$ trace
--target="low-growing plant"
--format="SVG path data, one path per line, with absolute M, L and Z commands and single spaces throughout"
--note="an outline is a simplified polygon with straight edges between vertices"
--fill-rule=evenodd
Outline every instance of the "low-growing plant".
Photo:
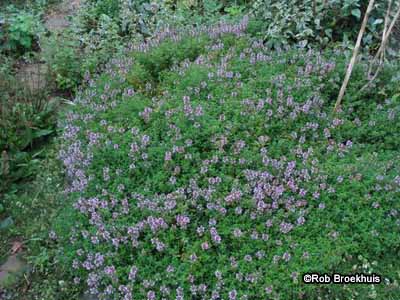
M 133 46 L 132 51 L 110 62 L 100 76 L 88 78 L 88 87 L 78 95 L 73 111 L 67 113 L 61 124 L 63 131 L 60 158 L 64 164 L 68 181 L 66 192 L 74 210 L 68 207 L 55 224 L 53 238 L 60 248 L 60 261 L 73 267 L 65 277 L 83 291 L 111 299 L 295 299 L 371 297 L 386 299 L 396 294 L 398 278 L 397 269 L 399 234 L 399 182 L 396 149 L 400 138 L 382 125 L 395 126 L 399 104 L 393 99 L 377 106 L 380 100 L 371 90 L 360 96 L 372 103 L 358 121 L 346 109 L 334 117 L 330 113 L 334 102 L 324 90 L 336 90 L 336 81 L 344 71 L 339 65 L 346 61 L 341 51 L 315 51 L 296 46 L 273 52 L 259 40 L 254 40 L 244 33 L 248 22 L 245 18 L 239 25 L 223 24 L 182 33 L 166 30 L 149 42 Z M 304 285 L 300 276 L 305 272 L 350 273 L 354 271 L 379 272 L 386 283 L 378 286 Z M 356 125 L 360 121 L 369 125 L 358 132 Z M 389 134 L 389 140 L 380 140 L 384 134 Z M 371 140 L 370 130 L 378 132 Z M 367 153 L 373 147 L 375 154 Z

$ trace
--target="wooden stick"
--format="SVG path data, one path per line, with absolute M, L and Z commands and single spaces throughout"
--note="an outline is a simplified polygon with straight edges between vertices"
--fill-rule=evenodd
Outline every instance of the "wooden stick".
M 385 48 L 381 53 L 377 52 L 372 60 L 368 69 L 367 78 L 368 82 L 359 90 L 359 94 L 363 92 L 366 88 L 368 88 L 371 84 L 377 77 L 380 71 L 385 59 Z M 388 7 L 385 15 L 383 33 L 382 32 L 382 37 L 381 46 L 383 42 L 384 42 L 387 30 L 388 30 L 389 24 L 390 13 L 392 4 L 392 0 L 389 0 Z M 375 65 L 377 60 L 379 60 L 378 65 L 373 75 L 372 74 L 372 70 Z
M 385 48 L 390 35 L 396 23 L 399 18 L 400 14 L 400 3 L 398 9 L 398 10 L 393 18 L 389 27 L 386 31 L 386 33 L 380 46 L 377 52 L 376 56 L 380 55 L 384 50 Z
M 381 44 L 384 41 L 386 33 L 388 28 L 389 22 L 390 13 L 392 2 L 392 0 L 389 0 L 388 6 L 385 17 L 384 22 L 384 26 L 383 31 Z M 367 79 L 371 78 L 372 70 L 372 69 L 375 64 L 379 56 L 380 60 L 382 56 L 377 53 L 376 53 L 369 67 L 368 72 Z
M 380 71 L 384 61 L 386 48 L 389 38 L 390 35 L 400 15 L 400 3 L 397 11 L 390 24 L 389 28 L 386 27 L 389 23 L 389 10 L 391 7 L 391 0 L 389 6 L 385 19 L 385 26 L 383 34 L 383 38 L 380 46 L 370 66 L 368 73 L 368 77 L 370 77 L 372 70 L 373 65 L 378 58 L 379 56 L 379 63 L 374 75 L 373 76 L 367 83 L 367 84 L 362 87 L 359 92 L 361 93 L 363 91 L 376 79 Z
M 335 102 L 334 113 L 335 111 L 336 113 L 340 106 L 346 89 L 354 66 L 355 65 L 358 54 L 360 48 L 363 35 L 365 31 L 369 15 L 373 9 L 373 7 L 375 0 L 369 0 L 369 3 L 362 23 L 358 36 L 351 60 L 347 69 L 346 75 L 340 90 L 336 103 Z

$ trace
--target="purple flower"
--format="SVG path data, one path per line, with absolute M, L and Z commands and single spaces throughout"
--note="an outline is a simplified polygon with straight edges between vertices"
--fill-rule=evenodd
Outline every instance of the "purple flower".
M 201 248 L 204 250 L 208 250 L 210 247 L 208 243 L 209 242 L 204 242 L 201 244 Z
M 132 266 L 129 273 L 129 280 L 133 281 L 135 280 L 137 275 L 138 269 L 136 266 Z
M 185 229 L 190 222 L 190 218 L 187 216 L 182 215 L 178 215 L 177 217 L 176 215 L 176 221 L 179 226 L 184 229 Z
M 236 290 L 233 290 L 229 292 L 229 299 L 231 300 L 235 300 L 237 296 L 237 294 Z
M 115 267 L 113 266 L 108 266 L 104 268 L 104 270 L 105 274 L 111 277 L 113 277 L 115 275 L 116 271 Z
M 148 291 L 147 296 L 147 300 L 154 300 L 156 297 L 155 292 L 153 291 Z
M 237 228 L 235 228 L 233 232 L 233 235 L 237 238 L 242 236 L 243 234 L 241 230 Z
M 293 225 L 291 223 L 283 222 L 280 225 L 280 231 L 285 234 L 289 232 L 293 229 Z

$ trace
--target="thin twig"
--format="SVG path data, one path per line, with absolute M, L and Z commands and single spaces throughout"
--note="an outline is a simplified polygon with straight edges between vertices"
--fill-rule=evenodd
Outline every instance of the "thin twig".
M 375 1 L 374 0 L 370 0 L 361 26 L 353 53 L 351 60 L 347 69 L 346 75 L 340 90 L 336 103 L 335 102 L 334 113 L 335 111 L 336 113 L 340 106 L 346 89 L 354 66 L 355 65 L 358 54 L 360 48 L 363 35 L 365 31 L 369 15 L 373 9 L 373 6 Z
M 381 44 L 384 41 L 385 37 L 388 27 L 390 14 L 392 2 L 392 0 L 389 0 L 388 7 L 385 16 L 383 32 L 382 36 L 382 40 Z M 375 64 L 379 56 L 380 60 L 382 56 L 377 53 L 376 53 L 369 67 L 368 74 L 368 76 L 366 77 L 370 78 L 371 77 L 372 69 Z
M 392 20 L 390 25 L 386 32 L 386 33 L 378 50 L 376 54 L 376 56 L 378 56 L 385 50 L 387 42 L 392 31 L 396 23 L 399 18 L 400 14 L 400 5 L 399 3 L 398 9 L 395 15 Z
M 366 85 L 365 85 L 360 89 L 360 93 L 366 89 L 377 77 L 381 69 L 384 62 L 386 48 L 389 38 L 390 35 L 400 15 L 400 5 L 399 3 L 398 9 L 390 24 L 389 28 L 386 27 L 389 23 L 389 18 L 391 6 L 391 0 L 389 4 L 388 10 L 385 17 L 385 26 L 383 34 L 383 38 L 380 46 L 372 62 L 371 63 L 368 73 L 368 77 L 369 80 Z M 369 78 L 371 76 L 372 68 L 378 58 L 379 56 L 379 63 L 374 75 L 370 80 Z
M 368 82 L 359 90 L 359 94 L 363 92 L 364 90 L 370 86 L 372 82 L 376 79 L 380 71 L 385 59 L 385 51 L 380 52 L 376 54 L 370 64 L 367 75 Z M 384 26 L 382 36 L 382 40 L 381 44 L 383 43 L 388 29 L 390 14 L 392 2 L 392 0 L 389 0 L 388 7 L 385 15 Z M 378 65 L 375 71 L 373 77 L 372 74 L 372 68 L 376 65 L 376 61 L 379 59 Z

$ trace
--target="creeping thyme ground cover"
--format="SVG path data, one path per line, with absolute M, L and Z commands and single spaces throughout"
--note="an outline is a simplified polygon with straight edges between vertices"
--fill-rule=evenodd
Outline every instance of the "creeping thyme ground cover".
M 332 116 L 332 100 L 344 70 L 345 57 L 338 51 L 316 51 L 295 47 L 273 52 L 246 34 L 247 19 L 236 25 L 226 24 L 179 33 L 167 29 L 150 42 L 132 47 L 125 57 L 112 60 L 103 73 L 95 78 L 87 77 L 87 88 L 78 95 L 74 109 L 65 115 L 60 158 L 65 166 L 69 184 L 65 193 L 73 209 L 66 211 L 50 236 L 61 246 L 73 283 L 103 299 L 317 299 L 340 299 L 344 297 L 389 299 L 398 293 L 399 213 L 399 152 L 399 100 L 388 95 L 382 97 L 370 90 L 370 98 Z M 303 285 L 300 274 L 311 272 L 376 272 L 384 277 L 382 285 L 331 286 Z M 348 92 L 357 91 L 357 79 Z

